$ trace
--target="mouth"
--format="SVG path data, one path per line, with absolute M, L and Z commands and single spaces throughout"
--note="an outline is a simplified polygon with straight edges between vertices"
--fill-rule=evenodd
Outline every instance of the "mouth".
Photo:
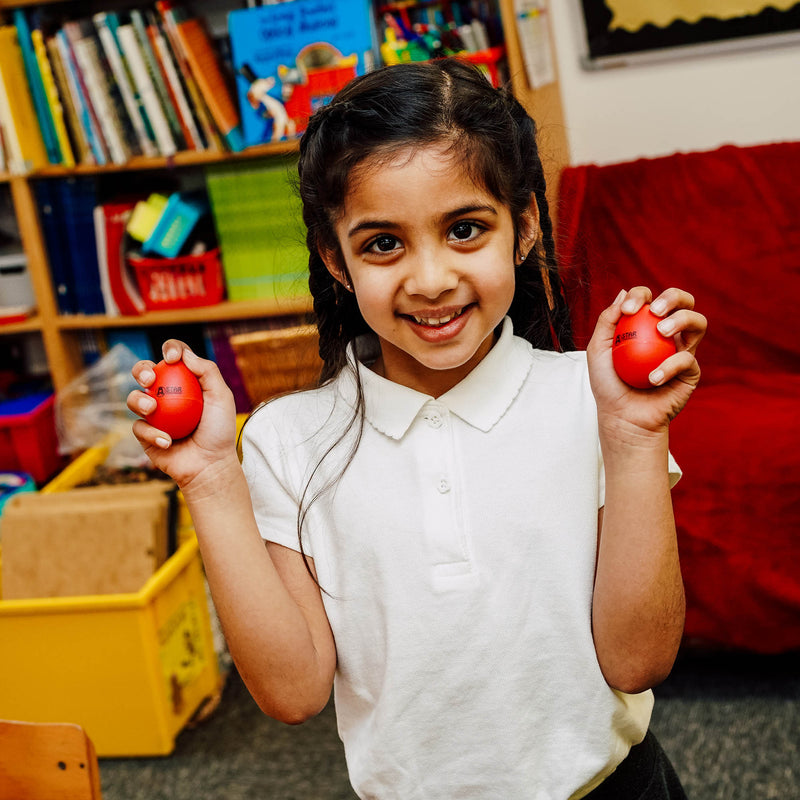
M 406 316 L 417 324 L 429 328 L 440 328 L 445 326 L 462 315 L 467 307 L 462 307 L 453 310 L 445 314 L 440 313 L 435 316 L 431 315 L 427 316 L 412 314 Z

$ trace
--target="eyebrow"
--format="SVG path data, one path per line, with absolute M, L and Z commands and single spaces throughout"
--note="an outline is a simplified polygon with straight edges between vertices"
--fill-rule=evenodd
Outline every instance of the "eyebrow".
M 439 218 L 439 224 L 443 224 L 449 221 L 471 213 L 480 212 L 489 213 L 496 216 L 498 212 L 494 206 L 482 204 L 483 205 L 476 204 L 474 205 L 465 205 L 442 214 Z M 361 232 L 367 230 L 394 230 L 400 227 L 398 223 L 388 220 L 365 220 L 348 229 L 348 238 L 351 238 Z

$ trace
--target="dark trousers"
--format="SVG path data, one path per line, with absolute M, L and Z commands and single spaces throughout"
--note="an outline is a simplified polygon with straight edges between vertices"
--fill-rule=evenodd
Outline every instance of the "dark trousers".
M 687 800 L 687 797 L 670 762 L 653 734 L 649 731 L 642 743 L 633 747 L 627 757 L 602 784 L 585 797 L 585 800 Z

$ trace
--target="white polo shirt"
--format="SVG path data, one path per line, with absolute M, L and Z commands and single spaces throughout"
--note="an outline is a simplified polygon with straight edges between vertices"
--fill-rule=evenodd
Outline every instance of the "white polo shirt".
M 352 783 L 359 797 L 383 800 L 522 798 L 558 800 L 582 796 L 608 775 L 647 731 L 653 694 L 625 695 L 608 688 L 598 665 L 590 629 L 598 508 L 603 504 L 604 484 L 594 399 L 589 386 L 585 354 L 538 351 L 514 334 L 507 318 L 497 344 L 464 381 L 437 399 L 393 383 L 359 365 L 366 403 L 366 419 L 359 447 L 343 476 L 338 477 L 349 453 L 347 444 L 335 448 L 315 474 L 310 493 L 329 486 L 311 506 L 303 531 L 305 552 L 314 559 L 338 653 L 334 701 Z M 352 415 L 356 382 L 347 370 L 327 387 L 277 399 L 258 411 L 245 427 L 244 465 L 263 538 L 297 549 L 297 506 L 319 458 L 340 435 Z

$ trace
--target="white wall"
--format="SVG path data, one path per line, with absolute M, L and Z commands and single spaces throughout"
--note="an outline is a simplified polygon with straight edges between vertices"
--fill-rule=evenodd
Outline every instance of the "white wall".
M 585 48 L 578 0 L 551 0 L 549 6 L 572 163 L 611 163 L 681 151 L 708 150 L 728 143 L 744 145 L 800 139 L 800 44 L 670 60 L 659 63 L 604 70 L 584 71 L 579 62 Z

